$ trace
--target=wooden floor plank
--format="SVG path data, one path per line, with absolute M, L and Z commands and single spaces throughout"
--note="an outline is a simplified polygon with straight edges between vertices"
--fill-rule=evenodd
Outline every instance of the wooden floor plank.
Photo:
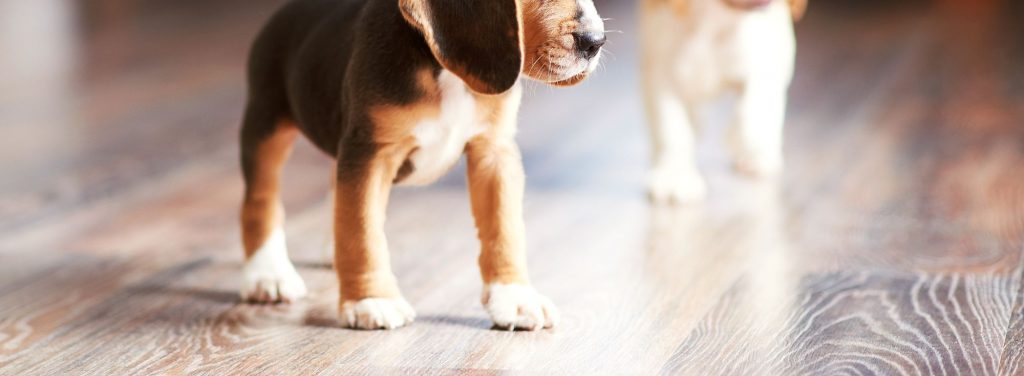
M 799 55 L 786 136 L 787 172 L 777 181 L 753 181 L 734 174 L 721 143 L 728 101 L 712 106 L 699 157 L 712 189 L 707 203 L 685 208 L 650 207 L 642 191 L 649 154 L 637 84 L 636 18 L 631 2 L 598 1 L 613 30 L 606 67 L 582 87 L 563 90 L 528 83 L 519 136 L 528 175 L 526 210 L 530 269 L 536 287 L 555 301 L 565 317 L 557 330 L 534 333 L 494 331 L 479 301 L 478 247 L 461 166 L 431 187 L 395 191 L 386 226 L 399 285 L 419 315 L 414 325 L 390 333 L 340 330 L 334 317 L 338 290 L 328 253 L 330 160 L 302 141 L 285 173 L 288 245 L 312 296 L 292 306 L 256 307 L 237 302 L 242 254 L 236 220 L 241 191 L 235 138 L 244 97 L 244 51 L 259 25 L 282 0 L 229 0 L 206 2 L 88 0 L 83 7 L 50 10 L 56 40 L 46 48 L 76 45 L 67 66 L 41 64 L 17 84 L 23 95 L 0 94 L 0 125 L 17 137 L 0 138 L 0 276 L 0 374 L 305 374 L 521 372 L 551 374 L 1019 374 L 1024 368 L 1024 174 L 1024 33 L 1019 33 L 1024 6 L 1009 0 L 832 1 L 815 3 L 798 27 Z M 14 1 L 13 15 L 45 2 Z M 14 44 L 5 51 L 34 51 Z
M 726 295 L 687 340 L 683 342 L 663 371 L 672 374 L 771 374 L 802 375 L 853 373 L 860 374 L 998 374 L 1005 324 L 1008 320 L 1017 278 L 967 275 L 837 273 L 804 277 L 794 290 L 787 291 L 746 281 L 738 284 L 733 292 Z
M 1014 298 L 1015 302 L 1009 318 L 1001 352 L 998 373 L 1000 375 L 1016 375 L 1024 372 L 1024 277 L 1022 277 Z

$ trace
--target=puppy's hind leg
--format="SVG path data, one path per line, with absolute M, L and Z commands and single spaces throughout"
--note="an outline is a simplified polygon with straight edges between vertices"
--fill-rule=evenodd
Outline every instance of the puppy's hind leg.
M 705 197 L 707 190 L 706 183 L 697 168 L 695 147 L 696 143 L 694 117 L 684 101 L 679 95 L 654 72 L 646 71 L 644 82 L 644 97 L 649 120 L 651 140 L 653 147 L 653 167 L 648 183 L 650 198 L 655 202 L 685 204 L 700 201 Z
M 335 244 L 333 225 L 329 225 L 329 229 L 325 229 L 322 244 L 321 262 L 326 265 L 333 265 L 334 260 Z M 336 171 L 332 171 L 330 187 L 326 195 L 325 201 L 327 209 L 326 212 L 325 223 L 329 223 L 333 224 L 336 190 Z
M 292 302 L 308 294 L 306 286 L 288 257 L 283 227 L 284 211 L 279 195 L 279 179 L 284 164 L 290 154 L 297 130 L 293 122 L 264 115 L 260 107 L 251 104 L 246 112 L 241 137 L 242 168 L 245 181 L 245 197 L 241 215 L 243 242 L 246 259 L 244 267 L 241 295 L 244 300 L 260 303 Z

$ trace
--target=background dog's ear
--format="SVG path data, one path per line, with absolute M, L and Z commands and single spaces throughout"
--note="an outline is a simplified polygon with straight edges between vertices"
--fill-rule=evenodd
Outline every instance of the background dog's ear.
M 794 21 L 799 21 L 804 15 L 806 11 L 807 5 L 807 0 L 787 0 L 789 4 Z
M 519 78 L 523 67 L 522 24 L 520 5 L 517 0 L 399 0 L 401 11 L 405 19 L 423 34 L 435 57 L 445 68 L 460 77 L 473 91 L 484 94 L 498 94 L 510 90 Z

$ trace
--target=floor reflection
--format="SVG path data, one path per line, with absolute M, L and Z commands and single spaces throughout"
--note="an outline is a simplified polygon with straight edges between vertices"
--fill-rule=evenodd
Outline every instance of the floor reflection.
M 714 194 L 721 195 L 706 207 L 652 207 L 650 214 L 648 270 L 652 282 L 679 294 L 671 298 L 678 307 L 678 315 L 688 317 L 695 329 L 710 322 L 720 325 L 742 323 L 751 327 L 726 329 L 739 335 L 738 342 L 753 349 L 774 349 L 785 348 L 787 324 L 794 311 L 798 310 L 799 285 L 802 274 L 795 266 L 793 243 L 786 229 L 786 210 L 777 182 L 754 182 L 735 179 Z M 717 312 L 717 307 L 728 307 L 728 312 Z M 732 317 L 724 321 L 723 316 Z

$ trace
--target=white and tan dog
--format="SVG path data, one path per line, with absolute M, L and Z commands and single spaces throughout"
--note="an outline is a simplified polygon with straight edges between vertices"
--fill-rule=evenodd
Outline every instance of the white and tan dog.
M 644 91 L 654 147 L 653 168 L 649 183 L 649 192 L 654 202 L 685 203 L 701 200 L 706 194 L 706 184 L 696 166 L 695 155 L 697 112 L 702 104 L 731 91 L 739 94 L 735 122 L 730 132 L 730 144 L 738 171 L 757 176 L 773 175 L 783 167 L 782 137 L 788 88 L 793 74 L 795 51 L 793 21 L 801 17 L 806 7 L 806 0 L 643 0 L 641 9 L 642 69 Z

